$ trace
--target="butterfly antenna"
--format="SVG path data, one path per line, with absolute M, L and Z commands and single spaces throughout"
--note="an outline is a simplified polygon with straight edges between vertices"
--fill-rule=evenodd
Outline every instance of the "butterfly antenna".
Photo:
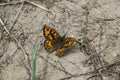
M 63 38 L 65 38 L 70 28 L 69 28 L 65 34 L 64 34 Z

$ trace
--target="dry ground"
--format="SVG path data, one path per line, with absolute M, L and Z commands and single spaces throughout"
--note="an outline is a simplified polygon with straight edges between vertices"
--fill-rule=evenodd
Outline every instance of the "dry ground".
M 24 0 L 26 1 L 20 0 L 1 0 L 0 3 L 0 80 L 29 80 L 31 73 L 31 64 L 32 60 L 31 53 L 32 55 L 31 43 L 34 44 L 37 50 L 36 80 L 120 80 L 120 0 Z M 62 35 L 63 35 L 67 32 L 67 37 L 74 37 L 76 40 L 75 46 L 71 49 L 63 56 L 59 58 L 53 54 L 54 55 L 49 55 L 45 49 L 43 44 L 45 39 L 43 35 L 42 30 L 44 23 L 52 27 Z M 82 39 L 85 43 L 81 43 Z

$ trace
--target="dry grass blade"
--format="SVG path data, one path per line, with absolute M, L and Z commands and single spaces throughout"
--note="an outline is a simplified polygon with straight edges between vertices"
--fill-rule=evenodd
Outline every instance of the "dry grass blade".
M 19 16 L 24 4 L 24 2 L 22 2 L 22 4 L 20 8 L 15 17 L 13 24 L 11 26 L 9 31 L 11 31 L 15 24 Z
M 72 80 L 70 79 L 77 80 L 75 79 L 82 80 L 119 80 L 120 73 L 119 68 L 120 61 L 119 57 L 120 57 L 119 53 L 120 43 L 120 32 L 119 21 L 120 23 L 119 11 L 120 7 L 117 5 L 120 5 L 120 1 L 112 1 L 106 0 L 102 1 L 88 0 L 84 1 L 80 0 L 74 0 L 74 2 L 67 0 L 2 0 L 0 4 L 1 19 L 0 20 L 0 64 L 3 68 L 0 67 L 1 76 L 5 79 L 0 79 L 1 80 L 8 80 L 12 78 L 16 80 L 31 80 L 29 79 L 38 80 Z M 43 29 L 44 24 L 49 25 L 54 28 L 63 36 L 65 32 L 69 31 L 65 37 L 72 37 L 76 39 L 75 45 L 66 51 L 66 55 L 59 58 L 53 54 L 57 51 L 50 54 L 44 49 L 45 45 L 44 45 L 46 38 L 44 38 Z M 51 44 L 54 48 L 58 46 L 53 45 L 56 41 L 58 40 L 54 41 L 55 32 L 46 30 L 50 33 L 49 34 L 54 33 L 53 39 L 48 42 L 50 42 L 49 47 Z M 65 43 L 61 39 L 60 47 Z M 32 47 L 33 51 L 30 47 L 30 42 L 33 43 Z M 15 72 L 9 76 L 13 71 Z M 35 55 L 37 51 L 38 55 Z M 16 71 L 19 70 L 19 74 L 18 71 Z
M 17 46 L 22 49 L 22 51 L 26 54 L 26 58 L 28 54 L 27 54 L 25 50 L 21 44 L 17 39 L 18 38 L 16 38 L 12 35 L 11 34 L 3 22 L 1 18 L 0 21 L 0 22 L 3 26 L 3 27 L 10 37 L 14 39 L 15 41 L 16 44 L 17 42 Z
M 114 16 L 113 18 L 113 16 L 108 10 L 104 8 L 100 1 L 97 1 L 100 6 L 104 11 L 102 11 L 104 15 L 105 14 L 107 14 L 108 15 L 117 22 L 120 23 L 118 19 Z M 107 13 L 105 13 L 105 12 L 106 12 Z M 119 25 L 119 24 L 118 23 L 118 25 Z
M 25 0 L 21 1 L 23 0 L 19 1 L 14 1 L 7 3 L 1 3 L 0 6 L 13 5 L 21 3 L 19 4 L 23 3 L 21 4 L 26 3 L 28 3 L 33 5 L 45 11 L 52 13 L 54 16 L 55 14 L 51 11 L 47 9 L 47 8 L 33 2 L 31 1 Z M 20 8 L 19 12 L 21 10 Z M 22 6 L 21 7 L 22 9 Z M 19 16 L 19 13 L 18 14 Z M 17 16 L 16 15 L 16 17 L 17 17 Z

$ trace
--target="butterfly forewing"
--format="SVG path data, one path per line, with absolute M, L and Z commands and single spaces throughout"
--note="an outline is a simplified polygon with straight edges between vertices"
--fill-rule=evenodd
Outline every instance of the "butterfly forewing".
M 45 25 L 43 29 L 43 33 L 45 38 L 52 41 L 52 40 L 56 40 L 60 38 L 61 38 L 61 37 L 58 32 L 57 32 L 52 28 L 48 26 Z

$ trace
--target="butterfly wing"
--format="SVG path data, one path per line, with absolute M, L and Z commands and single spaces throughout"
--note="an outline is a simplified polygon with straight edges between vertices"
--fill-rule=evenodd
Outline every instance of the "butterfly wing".
M 56 50 L 57 48 L 58 43 L 61 38 L 61 37 L 58 32 L 57 32 L 52 28 L 46 25 L 45 25 L 43 29 L 43 34 L 46 39 L 44 43 L 44 47 L 48 52 L 52 52 Z
M 52 40 L 50 41 L 54 40 L 58 40 L 60 37 L 61 39 L 61 37 L 57 31 L 56 31 L 52 28 L 46 25 L 45 25 L 43 29 L 43 33 L 44 37 L 48 40 Z
M 53 45 L 52 41 L 49 40 L 45 40 L 44 43 L 44 48 L 49 52 L 53 52 L 55 50 Z
M 75 40 L 74 38 L 70 37 L 68 38 L 64 38 L 62 43 L 60 47 L 56 52 L 56 56 L 60 57 L 61 56 L 65 53 L 66 50 L 74 44 Z

